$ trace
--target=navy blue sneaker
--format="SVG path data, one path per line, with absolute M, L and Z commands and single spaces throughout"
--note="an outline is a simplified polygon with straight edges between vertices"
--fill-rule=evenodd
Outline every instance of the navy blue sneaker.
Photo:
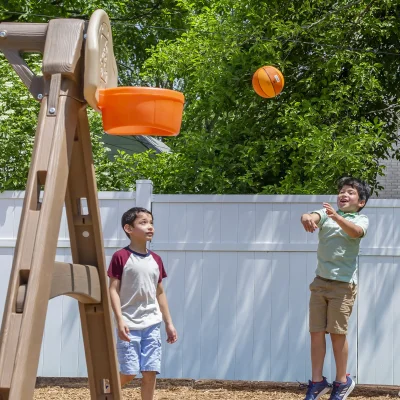
M 355 386 L 355 382 L 349 377 L 351 376 L 347 376 L 347 382 L 345 383 L 334 381 L 332 385 L 333 389 L 330 397 L 329 400 L 343 400 L 347 399 L 347 398 L 353 390 Z
M 322 378 L 324 379 L 320 382 L 315 382 L 309 381 L 308 388 L 305 399 L 303 400 L 317 400 L 319 399 L 330 390 L 331 386 L 327 381 L 325 377 Z

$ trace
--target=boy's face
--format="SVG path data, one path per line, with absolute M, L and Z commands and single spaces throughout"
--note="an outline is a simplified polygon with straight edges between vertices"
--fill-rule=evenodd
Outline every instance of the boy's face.
M 360 200 L 359 195 L 357 189 L 345 184 L 339 192 L 338 196 L 337 201 L 338 208 L 342 211 L 347 213 L 352 212 L 356 212 L 365 205 L 365 200 Z
M 140 212 L 137 216 L 132 225 L 126 224 L 123 229 L 129 234 L 132 241 L 142 241 L 140 242 L 150 241 L 152 238 L 154 233 L 153 220 L 152 216 L 148 213 Z

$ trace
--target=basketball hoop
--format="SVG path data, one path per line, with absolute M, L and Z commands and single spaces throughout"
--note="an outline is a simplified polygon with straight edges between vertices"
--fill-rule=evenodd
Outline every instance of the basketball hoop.
M 113 51 L 110 20 L 104 10 L 96 10 L 91 17 L 88 25 L 86 41 L 84 81 L 84 95 L 86 100 L 91 107 L 102 114 L 104 131 L 112 135 L 138 135 L 175 136 L 179 134 L 182 118 L 184 99 L 183 94 L 177 91 L 159 88 L 141 87 L 117 87 L 117 69 Z

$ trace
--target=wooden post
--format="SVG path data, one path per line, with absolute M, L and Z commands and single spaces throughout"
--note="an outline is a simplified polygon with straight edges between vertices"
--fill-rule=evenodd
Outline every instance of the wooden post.
M 91 398 L 98 400 L 120 400 L 121 396 L 113 332 L 97 194 L 85 100 L 83 95 L 84 39 L 86 24 L 79 20 L 53 20 L 46 24 L 0 24 L 0 48 L 32 94 L 42 101 L 31 164 L 17 240 L 0 337 L 0 400 L 19 400 L 32 399 L 33 395 L 49 297 L 66 293 L 78 299 L 90 386 Z M 56 249 L 64 201 L 66 206 L 73 262 L 71 268 L 55 264 Z M 21 51 L 43 52 L 43 77 L 38 77 L 33 74 L 20 56 Z M 88 213 L 83 212 L 82 203 L 85 199 L 88 205 Z M 90 270 L 91 277 L 81 272 L 85 269 Z M 43 201 L 39 196 L 43 191 Z M 74 288 L 80 287 L 78 294 Z

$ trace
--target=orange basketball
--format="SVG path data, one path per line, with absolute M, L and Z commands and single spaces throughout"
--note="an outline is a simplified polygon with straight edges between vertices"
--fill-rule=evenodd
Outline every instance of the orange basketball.
M 256 71 L 253 76 L 252 80 L 252 84 L 253 88 L 258 95 L 265 98 L 271 98 L 277 96 L 282 90 L 284 86 L 284 78 L 281 72 L 276 68 L 272 66 L 263 66 Z

